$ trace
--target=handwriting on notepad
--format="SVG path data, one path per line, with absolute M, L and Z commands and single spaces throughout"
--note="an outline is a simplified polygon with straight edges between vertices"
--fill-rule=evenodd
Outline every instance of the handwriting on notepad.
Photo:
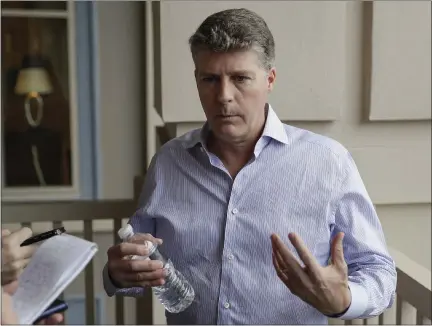
M 76 242 L 71 242 L 69 238 L 61 236 L 55 239 L 53 238 L 48 240 L 43 251 L 37 251 L 19 279 L 20 285 L 14 296 L 17 305 L 22 305 L 42 301 L 52 289 L 58 285 L 57 283 L 61 278 L 64 273 L 68 270 L 69 262 L 82 254 L 83 248 Z
M 22 311 L 21 307 L 33 306 L 35 302 L 40 302 L 45 299 L 47 295 L 56 284 L 56 280 L 61 277 L 62 269 L 56 262 L 51 255 L 43 256 L 45 255 L 39 255 L 38 259 L 33 259 L 19 279 L 19 287 L 14 295 L 14 306 L 17 311 Z

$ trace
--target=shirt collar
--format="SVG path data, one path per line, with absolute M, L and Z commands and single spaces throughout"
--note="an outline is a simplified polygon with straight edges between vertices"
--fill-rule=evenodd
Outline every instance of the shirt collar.
M 288 144 L 289 140 L 284 126 L 273 109 L 269 103 L 266 108 L 267 112 L 267 116 L 263 132 L 260 139 L 267 137 L 275 140 L 279 142 L 284 144 Z M 191 135 L 190 139 L 186 142 L 186 148 L 191 148 L 197 145 L 197 144 L 201 144 L 205 149 L 206 145 L 206 141 L 208 137 L 209 131 L 209 126 L 207 122 L 206 122 L 201 129 Z

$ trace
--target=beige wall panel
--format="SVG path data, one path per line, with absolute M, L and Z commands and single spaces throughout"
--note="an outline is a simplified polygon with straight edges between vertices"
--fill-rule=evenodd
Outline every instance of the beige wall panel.
M 409 148 L 373 147 L 350 149 L 365 184 L 372 199 L 375 204 L 396 204 L 427 203 L 431 203 L 431 151 L 430 147 L 425 147 L 418 146 Z M 429 179 L 429 183 L 424 181 Z
M 431 268 L 431 204 L 420 204 L 418 205 L 378 205 L 376 208 L 386 237 L 387 245 L 403 253 L 416 262 L 430 270 Z
M 133 177 L 140 174 L 144 167 L 142 157 L 142 127 L 145 123 L 143 92 L 143 83 L 142 64 L 143 56 L 141 47 L 144 37 L 142 33 L 143 29 L 143 14 L 141 2 L 123 1 L 97 1 L 97 33 L 99 58 L 98 62 L 100 93 L 100 127 L 99 131 L 101 160 L 101 191 L 100 198 L 110 199 L 133 198 Z
M 371 95 L 370 112 L 369 120 L 431 120 L 431 1 L 377 1 L 373 3 L 372 48 Z
M 259 13 L 267 22 L 275 37 L 276 49 L 277 84 L 271 98 L 271 102 L 281 119 L 300 120 L 316 120 L 329 121 L 339 119 L 344 100 L 346 8 L 346 2 L 258 1 L 161 1 L 162 96 L 162 113 L 165 122 L 180 122 L 203 121 L 204 117 L 199 100 L 193 75 L 194 68 L 188 45 L 188 39 L 207 16 L 217 11 L 229 8 L 246 7 Z

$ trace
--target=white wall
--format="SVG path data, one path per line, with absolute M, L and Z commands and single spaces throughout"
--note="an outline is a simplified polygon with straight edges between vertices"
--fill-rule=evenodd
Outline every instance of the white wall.
M 97 1 L 97 35 L 99 57 L 100 107 L 100 135 L 99 133 L 101 162 L 100 198 L 108 199 L 133 198 L 133 177 L 142 174 L 143 168 L 143 157 L 142 128 L 145 123 L 143 73 L 144 12 L 142 2 L 122 1 Z
M 268 22 L 276 41 L 276 66 L 278 70 L 278 79 L 272 101 L 279 116 L 287 122 L 337 139 L 351 151 L 379 213 L 389 245 L 406 254 L 427 268 L 431 268 L 431 149 L 430 95 L 431 90 L 430 45 L 430 2 L 370 2 L 366 4 L 359 2 L 303 2 L 277 1 L 271 4 L 255 1 L 207 1 L 203 2 L 163 1 L 161 5 L 162 53 L 162 111 L 164 120 L 177 125 L 177 136 L 201 125 L 204 119 L 193 79 L 193 65 L 186 41 L 198 25 L 208 14 L 229 7 L 247 7 L 260 13 Z M 176 60 L 171 59 L 175 47 Z M 180 79 L 183 87 L 177 87 Z

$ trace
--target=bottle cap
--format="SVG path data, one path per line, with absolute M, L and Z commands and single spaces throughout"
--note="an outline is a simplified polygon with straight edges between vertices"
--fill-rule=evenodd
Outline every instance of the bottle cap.
M 135 234 L 134 233 L 132 226 L 129 224 L 128 224 L 124 227 L 119 229 L 118 231 L 118 235 L 122 240 L 126 240 Z

